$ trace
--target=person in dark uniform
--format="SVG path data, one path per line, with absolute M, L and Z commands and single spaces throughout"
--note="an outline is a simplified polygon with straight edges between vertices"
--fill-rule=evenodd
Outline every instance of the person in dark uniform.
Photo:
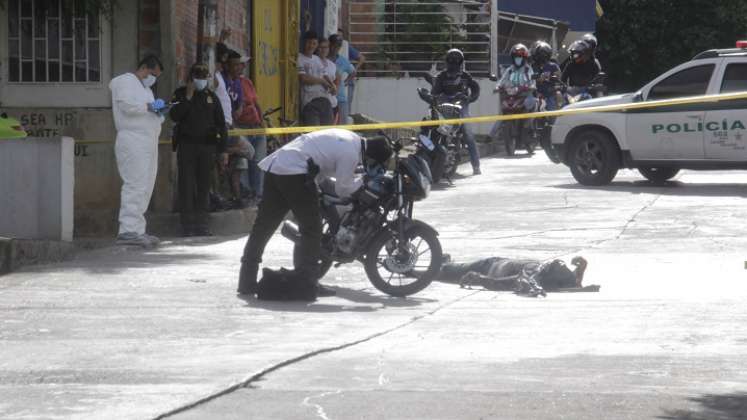
M 339 197 L 350 197 L 362 188 L 362 180 L 354 174 L 360 164 L 372 165 L 385 163 L 392 156 L 392 148 L 384 138 L 365 139 L 351 131 L 340 129 L 326 129 L 302 135 L 264 159 L 258 165 L 266 173 L 264 178 L 263 199 L 259 205 L 258 214 L 243 254 L 237 293 L 244 295 L 257 293 L 257 272 L 267 243 L 288 212 L 292 211 L 298 221 L 301 240 L 298 246 L 300 253 L 295 271 L 310 294 L 304 297 L 310 301 L 319 296 L 328 295 L 326 289 L 319 290 L 318 284 L 322 223 L 316 179 L 335 178 L 335 191 Z
M 216 152 L 220 157 L 220 163 L 224 168 L 228 162 L 228 155 L 224 153 L 227 136 L 227 130 L 222 107 L 216 95 L 207 88 L 210 80 L 208 67 L 202 64 L 195 64 L 191 69 L 186 86 L 177 89 L 172 98 L 173 105 L 170 111 L 170 117 L 175 123 L 175 145 L 177 152 L 178 180 L 178 190 L 182 229 L 185 236 L 211 236 L 207 224 L 209 205 L 209 190 L 211 173 L 215 162 Z
M 435 97 L 443 96 L 448 102 L 454 100 L 460 97 L 466 100 L 462 103 L 462 117 L 465 118 L 469 117 L 469 104 L 478 100 L 480 93 L 480 89 L 479 85 L 468 72 L 464 70 L 464 55 L 460 49 L 450 49 L 446 55 L 446 69 L 438 74 L 433 84 L 432 95 Z M 475 141 L 474 135 L 468 125 L 464 123 L 465 140 L 468 148 L 474 176 L 481 174 L 480 167 L 479 153 Z

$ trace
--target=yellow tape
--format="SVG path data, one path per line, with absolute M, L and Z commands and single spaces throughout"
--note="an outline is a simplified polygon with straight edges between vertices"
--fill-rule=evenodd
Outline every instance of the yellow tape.
M 596 112 L 603 112 L 624 111 L 637 109 L 658 108 L 667 106 L 717 102 L 743 99 L 747 99 L 747 92 L 737 92 L 739 93 L 720 94 L 674 99 L 611 105 L 581 108 L 518 114 L 482 116 L 454 119 L 380 123 L 349 125 L 294 127 L 286 127 L 262 129 L 237 129 L 229 131 L 229 135 L 235 136 L 242 135 L 271 135 L 298 134 L 332 128 L 348 129 L 354 131 L 364 131 L 431 126 L 437 126 L 447 124 L 484 123 L 512 120 L 562 116 L 582 114 Z
M 353 125 L 322 126 L 288 127 L 251 129 L 233 129 L 228 132 L 230 136 L 273 135 L 298 134 L 333 128 L 347 129 L 353 131 L 371 131 L 375 130 L 420 127 L 429 126 L 437 126 L 446 124 L 483 123 L 512 120 L 562 116 L 583 114 L 597 112 L 605 112 L 624 111 L 640 109 L 651 109 L 669 106 L 705 103 L 711 103 L 734 100 L 747 99 L 747 92 L 736 92 L 738 93 L 718 94 L 684 98 L 610 105 L 529 113 L 504 115 L 494 115 L 442 120 L 432 120 L 401 122 L 391 122 Z M 77 140 L 75 144 L 93 144 L 112 143 L 112 141 L 100 140 Z M 171 140 L 161 140 L 158 144 L 171 144 Z

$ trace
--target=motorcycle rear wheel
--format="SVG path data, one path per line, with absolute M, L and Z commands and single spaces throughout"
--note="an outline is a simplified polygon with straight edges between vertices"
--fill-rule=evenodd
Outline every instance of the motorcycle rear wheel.
M 405 297 L 419 292 L 426 288 L 439 273 L 443 259 L 443 253 L 439 239 L 432 230 L 422 226 L 415 225 L 405 230 L 405 236 L 407 243 L 407 252 L 401 254 L 398 235 L 388 230 L 377 236 L 370 244 L 364 263 L 366 273 L 370 281 L 379 290 L 394 297 Z M 427 264 L 422 258 L 425 254 L 429 254 Z M 404 280 L 414 280 L 405 285 Z

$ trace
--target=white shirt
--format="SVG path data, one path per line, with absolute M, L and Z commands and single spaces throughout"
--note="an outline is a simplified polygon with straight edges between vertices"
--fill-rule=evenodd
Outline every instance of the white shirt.
M 304 74 L 315 77 L 320 78 L 325 74 L 325 67 L 320 58 L 315 55 L 308 57 L 303 54 L 299 54 L 297 63 L 299 75 Z M 328 93 L 324 85 L 316 84 L 311 85 L 303 84 L 301 86 L 301 91 L 302 107 L 309 103 L 314 99 L 321 97 L 326 98 L 328 97 Z
M 154 102 L 154 96 L 151 89 L 145 87 L 134 73 L 126 73 L 112 79 L 109 85 L 112 95 L 112 109 L 115 125 L 117 131 L 133 131 L 156 137 L 160 136 L 161 126 L 164 118 L 148 110 L 148 104 Z
M 220 74 L 216 72 L 215 77 L 218 83 L 216 88 L 215 93 L 218 98 L 222 108 L 224 114 L 224 118 L 225 122 L 229 127 L 233 125 L 232 112 L 231 101 L 226 88 L 225 82 Z
M 340 129 L 326 129 L 302 135 L 264 159 L 257 165 L 263 170 L 278 175 L 296 175 L 308 173 L 308 159 L 310 158 L 321 168 L 317 179 L 330 178 L 335 178 L 335 190 L 338 196 L 345 197 L 352 195 L 362 184 L 362 180 L 355 173 L 357 167 L 362 161 L 362 152 L 361 137 L 351 131 Z
M 328 59 L 321 59 L 324 66 L 324 73 L 330 80 L 334 84 L 335 80 L 337 76 L 337 67 L 335 63 Z M 331 91 L 327 91 L 327 96 L 330 101 L 333 108 L 337 107 L 338 103 L 337 100 L 337 95 L 332 95 Z

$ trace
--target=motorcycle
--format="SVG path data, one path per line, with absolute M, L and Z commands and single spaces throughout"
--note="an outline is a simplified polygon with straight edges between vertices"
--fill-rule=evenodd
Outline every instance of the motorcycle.
M 399 155 L 403 144 L 399 141 L 392 141 L 386 134 L 381 133 L 392 145 L 394 152 L 394 170 L 388 174 L 383 167 L 375 174 L 366 174 L 364 188 L 350 198 L 340 198 L 334 194 L 334 185 L 330 183 L 321 183 L 320 201 L 323 221 L 321 248 L 320 278 L 332 267 L 357 261 L 363 263 L 369 281 L 379 290 L 392 296 L 402 297 L 414 294 L 426 288 L 439 273 L 442 265 L 443 254 L 437 231 L 426 223 L 413 218 L 414 203 L 429 196 L 432 180 L 428 164 L 415 154 L 402 159 Z M 297 226 L 291 222 L 285 222 L 280 233 L 295 243 L 294 260 L 298 260 L 300 235 Z
M 537 92 L 538 104 L 538 111 L 542 112 L 549 109 L 548 104 L 550 101 L 554 102 L 553 111 L 565 106 L 565 91 L 566 87 L 560 80 L 559 76 L 555 74 L 544 73 L 537 78 L 549 82 L 551 87 L 547 97 L 540 92 Z M 540 146 L 541 146 L 550 160 L 555 163 L 560 163 L 560 157 L 558 151 L 554 149 L 551 143 L 551 128 L 555 121 L 556 117 L 542 117 L 533 120 L 533 129 L 539 139 Z
M 607 94 L 606 79 L 606 73 L 598 73 L 592 80 L 588 86 L 567 86 L 566 91 L 566 100 L 568 104 L 571 104 L 595 98 L 603 97 Z
M 514 156 L 517 147 L 523 146 L 529 155 L 533 155 L 538 142 L 537 137 L 537 132 L 533 128 L 534 120 L 518 119 L 504 121 L 501 127 L 507 155 Z M 525 102 L 527 97 L 533 94 L 533 89 L 527 86 L 512 86 L 507 88 L 503 87 L 499 88 L 501 100 L 501 110 L 503 115 L 520 114 L 537 111 L 537 108 L 528 111 L 525 107 Z
M 463 146 L 464 131 L 462 125 L 443 124 L 436 127 L 427 127 L 420 133 L 416 147 L 416 155 L 424 159 L 429 165 L 434 183 L 438 182 L 445 177 L 449 182 L 456 173 L 458 167 L 461 162 L 461 150 Z M 463 106 L 468 99 L 462 95 L 454 99 L 448 99 L 444 97 L 434 97 L 427 88 L 418 88 L 418 95 L 425 102 L 429 104 L 431 114 L 426 118 L 434 121 L 440 120 L 461 118 Z

